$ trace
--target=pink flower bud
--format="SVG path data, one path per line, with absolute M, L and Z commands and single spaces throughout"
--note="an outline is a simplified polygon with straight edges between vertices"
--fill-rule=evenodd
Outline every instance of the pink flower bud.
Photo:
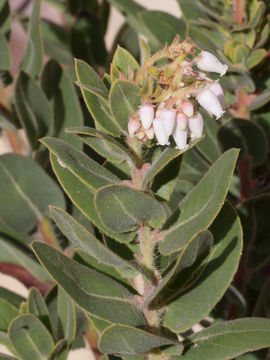
M 222 116 L 224 112 L 219 101 L 217 97 L 213 91 L 209 89 L 205 89 L 197 96 L 197 100 L 200 105 L 210 114 L 216 115 L 216 119 L 218 119 Z
M 154 137 L 154 128 L 152 127 L 149 129 L 145 130 L 145 133 L 149 140 L 152 140 Z
M 202 136 L 203 132 L 203 119 L 201 114 L 199 113 L 197 113 L 197 114 L 190 118 L 189 119 L 189 128 L 191 132 L 191 138 L 199 138 Z
M 128 131 L 130 136 L 134 136 L 134 135 L 140 127 L 140 122 L 131 118 L 130 120 L 129 118 L 128 125 Z
M 182 150 L 186 148 L 187 146 L 187 138 L 188 132 L 187 128 L 186 130 L 181 129 L 180 125 L 179 127 L 179 123 L 178 121 L 173 131 L 173 137 L 175 141 L 177 146 L 176 147 L 177 149 Z
M 136 135 L 139 140 L 142 140 L 145 136 L 145 132 L 141 130 L 142 131 L 139 131 Z
M 228 68 L 227 65 L 221 63 L 214 55 L 207 51 L 202 51 L 196 59 L 196 61 L 197 65 L 200 70 L 218 73 L 222 76 L 226 74 Z
M 151 105 L 145 104 L 140 107 L 140 118 L 142 125 L 144 129 L 149 129 L 151 126 L 154 119 L 154 107 Z
M 178 125 L 181 130 L 186 130 L 188 122 L 188 118 L 185 114 L 181 113 L 178 113 L 177 116 L 177 127 Z
M 194 108 L 193 104 L 189 101 L 185 102 L 184 102 L 181 107 L 182 112 L 187 116 L 189 116 L 187 117 L 193 116 L 194 112 Z
M 176 117 L 176 110 L 174 109 L 165 109 L 161 111 L 161 113 L 160 118 L 163 123 L 163 124 L 165 131 L 169 137 L 172 133 L 174 128 Z
M 218 99 L 223 109 L 227 106 L 226 105 L 224 93 L 222 88 L 218 81 L 214 82 L 207 88 L 214 92 Z
M 163 126 L 163 121 L 160 119 L 154 119 L 153 124 L 154 132 L 160 146 L 161 145 L 169 145 L 169 144 L 168 140 L 169 136 L 166 132 Z

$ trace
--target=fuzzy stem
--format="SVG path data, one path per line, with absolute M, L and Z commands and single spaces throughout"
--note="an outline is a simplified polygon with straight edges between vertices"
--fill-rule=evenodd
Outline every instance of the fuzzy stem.
M 138 234 L 139 236 L 140 250 L 142 257 L 141 264 L 150 272 L 154 275 L 154 269 L 155 271 L 154 262 L 153 248 L 154 248 L 151 235 L 150 229 L 148 225 L 142 224 L 139 230 Z

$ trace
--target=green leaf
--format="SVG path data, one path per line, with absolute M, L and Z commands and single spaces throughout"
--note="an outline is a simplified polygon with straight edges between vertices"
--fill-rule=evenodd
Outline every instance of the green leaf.
M 147 184 L 148 184 L 153 180 L 155 176 L 159 173 L 172 161 L 177 157 L 181 155 L 188 150 L 197 144 L 200 140 L 196 140 L 196 141 L 190 143 L 187 149 L 181 150 L 169 147 L 166 147 L 164 151 L 160 152 L 160 154 L 156 157 L 151 165 L 147 170 L 144 175 L 142 185 L 144 189 L 146 188 Z
M 57 304 L 58 314 L 58 336 L 60 339 L 65 338 L 68 344 L 71 344 L 75 338 L 76 330 L 76 319 L 75 304 L 65 292 L 59 287 L 58 290 Z
M 41 35 L 40 22 L 40 10 L 41 0 L 35 0 L 31 15 L 30 20 L 28 24 L 27 39 L 27 44 L 24 56 L 21 65 L 21 69 L 30 75 L 34 77 L 39 75 L 41 71 L 42 67 L 43 55 L 43 47 Z
M 168 255 L 179 250 L 185 246 L 189 240 L 201 231 L 209 227 L 220 210 L 224 202 L 231 180 L 238 154 L 238 150 L 232 149 L 224 153 L 214 164 L 200 181 L 183 200 L 180 205 L 180 213 L 175 215 L 170 219 L 164 232 L 164 237 L 159 247 L 161 254 Z M 172 221 L 173 221 L 172 226 L 168 226 Z
M 38 143 L 38 139 L 46 135 L 53 122 L 52 117 L 53 119 L 52 111 L 48 101 L 45 95 L 35 80 L 30 77 L 29 75 L 22 71 L 21 70 L 15 83 L 15 108 L 22 126 L 26 133 L 28 140 L 31 145 L 32 149 L 37 149 L 40 144 Z
M 241 149 L 239 158 L 248 156 L 251 158 L 252 166 L 257 166 L 263 164 L 266 158 L 267 148 L 267 139 L 265 133 L 261 127 L 255 122 L 241 119 L 232 119 L 232 120 L 223 124 L 220 128 L 218 134 L 218 139 L 224 151 L 230 148 L 235 147 Z
M 201 18 L 205 19 L 209 19 L 204 7 L 202 6 L 200 1 L 196 0 L 177 0 L 178 3 L 180 7 L 182 14 L 186 21 L 193 20 L 197 20 Z
M 255 99 L 251 101 L 247 107 L 248 112 L 249 111 L 252 111 L 258 109 L 262 107 L 270 101 L 270 90 L 268 89 L 265 90 L 255 97 Z
M 204 131 L 205 135 L 203 139 L 196 144 L 196 147 L 199 151 L 211 164 L 215 162 L 221 154 L 222 153 L 219 145 L 217 139 L 217 135 L 219 127 L 217 121 L 212 118 L 207 114 L 204 111 L 203 115 L 204 123 Z
M 119 183 L 120 181 L 116 176 L 93 160 L 82 152 L 75 148 L 70 145 L 62 140 L 54 138 L 46 137 L 41 140 L 43 144 L 47 146 L 51 152 L 55 155 L 63 168 L 68 170 L 72 172 L 80 181 L 91 187 L 91 189 L 95 190 L 103 186 L 110 184 Z
M 100 318 L 111 322 L 120 323 L 128 325 L 139 326 L 144 325 L 144 320 L 143 316 L 136 307 L 133 302 L 133 294 L 122 285 L 116 281 L 94 270 L 88 268 L 67 257 L 53 248 L 43 243 L 34 242 L 32 246 L 39 259 L 43 265 L 52 276 L 74 300 L 81 307 L 91 314 Z
M 109 3 L 116 7 L 125 17 L 127 22 L 139 33 L 144 33 L 142 34 L 146 35 L 147 31 L 143 26 L 139 18 L 139 13 L 147 9 L 134 1 L 118 0 L 109 0 Z
M 88 10 L 84 11 L 83 16 L 76 16 L 71 28 L 70 33 L 70 40 L 72 52 L 76 58 L 81 59 L 94 66 L 96 65 L 105 66 L 106 59 L 107 55 L 100 16 L 96 8 L 90 12 Z M 80 9 L 80 13 L 83 11 Z
M 144 11 L 139 14 L 139 18 L 140 18 L 144 26 L 147 30 L 152 36 L 155 40 L 155 44 L 159 47 L 163 47 L 166 42 L 170 44 L 173 40 L 176 34 L 179 34 L 182 39 L 186 37 L 186 31 L 187 31 L 185 22 L 181 19 L 177 18 L 169 13 L 158 11 L 152 10 L 154 11 Z
M 124 147 L 121 143 L 117 141 L 112 137 L 101 132 L 95 129 L 87 127 L 75 127 L 66 129 L 67 132 L 73 134 L 77 134 L 84 143 L 88 145 L 94 150 L 102 156 L 109 161 L 119 163 L 125 161 L 133 163 L 135 160 L 133 156 L 126 147 Z
M 9 351 L 14 352 L 15 352 L 10 342 L 8 335 L 6 331 L 0 331 L 0 344 L 6 346 Z
M 8 301 L 2 298 L 0 298 L 0 331 L 7 331 L 9 324 L 12 320 L 14 318 L 19 315 L 19 312 L 17 308 L 9 303 Z
M 141 100 L 139 94 L 140 88 L 136 85 L 128 81 L 124 80 L 116 80 L 112 85 L 110 92 L 109 98 L 110 108 L 113 116 L 118 125 L 124 132 L 128 132 L 128 121 L 131 114 L 138 110 L 138 109 L 141 104 Z
M 266 54 L 266 50 L 264 49 L 255 49 L 257 50 L 253 50 L 250 55 L 247 59 L 246 62 L 248 69 L 251 69 L 257 65 L 265 58 Z
M 135 233 L 125 234 L 120 234 L 110 231 L 106 228 L 100 220 L 97 211 L 93 205 L 94 201 L 94 192 L 89 186 L 84 183 L 77 177 L 67 168 L 63 168 L 58 162 L 57 158 L 51 153 L 51 163 L 54 171 L 61 185 L 65 191 L 72 201 L 93 224 L 106 234 L 120 242 L 129 242 L 135 237 Z
M 11 27 L 11 19 L 10 12 L 9 1 L 7 0 L 0 0 L 0 29 L 2 34 L 9 38 Z
M 35 315 L 45 326 L 51 334 L 52 328 L 52 327 L 47 307 L 43 298 L 39 291 L 35 288 L 31 288 L 29 292 L 27 303 L 28 313 Z
M 125 49 L 121 47 L 120 48 L 119 44 L 115 52 L 112 60 L 112 64 L 116 66 L 124 75 L 128 76 L 128 72 L 129 68 L 135 71 L 139 69 L 140 67 L 138 63 L 134 57 Z
M 48 208 L 49 204 L 55 205 L 61 207 L 65 207 L 65 200 L 62 192 L 56 184 L 37 163 L 21 155 L 11 153 L 0 156 L 0 187 L 5 190 L 0 193 L 0 219 L 6 226 L 16 232 L 27 233 L 33 229 L 36 225 L 48 212 Z
M 51 214 L 54 220 L 59 228 L 66 237 L 77 247 L 85 251 L 89 255 L 93 257 L 100 263 L 114 267 L 119 268 L 131 268 L 131 265 L 112 251 L 96 238 L 91 234 L 81 225 L 77 222 L 72 217 L 62 210 L 57 208 L 51 208 Z
M 54 131 L 50 133 L 67 142 L 75 147 L 80 149 L 82 146 L 80 139 L 65 132 L 66 127 L 83 125 L 83 116 L 81 108 L 73 82 L 67 71 L 62 69 L 60 65 L 54 60 L 50 60 L 46 65 L 42 74 L 42 78 L 41 80 L 43 89 L 51 103 L 53 109 L 54 121 Z
M 269 257 L 270 249 L 268 238 L 266 234 L 268 234 L 270 228 L 269 220 L 267 216 L 264 215 L 268 213 L 268 209 L 270 205 L 270 193 L 266 193 L 251 197 L 245 201 L 241 202 L 238 206 L 237 209 L 240 216 L 243 228 L 244 236 L 244 242 L 247 246 L 251 246 L 248 256 L 246 259 L 246 268 L 255 268 L 265 261 Z
M 270 320 L 261 318 L 247 318 L 245 319 L 241 319 L 218 323 L 191 336 L 189 340 L 192 342 L 192 346 L 183 356 L 183 360 L 198 360 L 206 358 L 213 360 L 225 360 L 234 358 L 244 353 L 268 347 L 270 346 Z
M 61 339 L 58 343 L 56 343 L 48 359 L 49 360 L 66 360 L 68 356 L 68 345 L 66 340 L 65 339 Z
M 126 354 L 130 355 L 139 354 L 145 353 L 153 349 L 161 346 L 173 344 L 177 343 L 177 340 L 155 335 L 139 329 L 133 327 L 121 325 L 111 325 L 110 327 L 106 328 L 102 334 L 99 342 L 99 346 L 100 350 L 104 353 L 113 354 Z
M 85 90 L 81 89 L 83 97 L 87 107 L 95 121 L 104 131 L 114 136 L 120 136 L 120 131 L 118 125 L 113 118 L 110 111 L 108 101 L 101 97 L 95 94 Z M 108 90 L 103 82 L 95 72 L 88 64 L 81 60 L 75 59 L 75 67 L 77 78 L 80 83 L 90 87 L 98 89 L 105 93 L 108 93 Z
M 11 66 L 11 58 L 9 50 L 7 41 L 4 35 L 0 31 L 0 47 L 1 51 L 0 64 L 0 69 L 3 70 L 8 70 Z
M 95 205 L 101 220 L 108 229 L 117 232 L 126 232 L 134 230 L 140 223 L 148 222 L 151 227 L 158 228 L 162 225 L 166 217 L 165 212 L 161 204 L 152 197 L 144 193 L 122 185 L 113 185 L 111 186 L 105 186 L 98 190 L 95 196 Z
M 197 283 L 191 288 L 168 306 L 164 321 L 166 326 L 171 330 L 178 333 L 186 331 L 202 319 L 208 314 L 221 298 L 231 282 L 239 264 L 242 248 L 242 233 L 240 221 L 234 210 L 229 203 L 225 203 L 220 213 L 212 225 L 211 229 L 214 239 L 214 245 L 208 258 L 206 258 L 205 270 Z
M 67 32 L 65 28 L 55 23 L 45 19 L 42 19 L 41 24 L 42 34 L 44 47 L 44 51 L 47 56 L 63 64 L 73 66 L 73 58 L 70 47 L 69 33 Z
M 74 252 L 74 256 L 73 259 L 79 263 L 92 269 L 96 270 L 101 273 L 107 275 L 127 287 L 130 288 L 130 284 L 128 280 L 123 276 L 121 275 L 121 271 L 125 271 L 129 273 L 131 278 L 135 277 L 138 273 L 134 270 L 136 269 L 128 268 L 123 268 L 117 267 L 119 268 L 113 268 L 112 266 L 102 263 L 95 258 L 89 255 L 88 254 L 88 253 L 83 250 L 76 248 Z
M 215 42 L 213 42 L 213 39 L 204 34 L 204 33 L 200 28 L 190 25 L 189 27 L 189 31 L 188 35 L 192 40 L 201 50 L 205 50 L 216 53 L 217 49 Z
M 10 304 L 16 307 L 18 309 L 21 303 L 21 302 L 25 300 L 24 298 L 16 293 L 13 292 L 3 287 L 0 287 L 0 298 L 4 299 Z
M 47 273 L 40 265 L 29 256 L 24 253 L 23 251 L 11 244 L 11 242 L 0 237 L 0 263 L 9 263 L 21 266 L 27 270 L 36 277 L 42 280 L 51 281 L 51 279 Z
M 203 272 L 204 268 L 201 264 L 202 260 L 208 255 L 213 244 L 213 236 L 207 229 L 191 239 L 188 243 L 177 257 L 176 260 L 169 265 L 171 270 L 163 274 L 162 279 L 159 283 L 144 301 L 143 307 L 147 307 L 150 303 L 152 307 L 159 307 L 164 306 L 164 303 L 168 303 L 174 298 L 185 291 L 197 280 L 199 275 Z
M 47 359 L 53 348 L 54 344 L 52 337 L 46 328 L 35 316 L 31 315 L 21 315 L 14 319 L 11 323 L 9 329 L 9 335 L 11 342 L 19 356 L 23 360 L 43 360 Z

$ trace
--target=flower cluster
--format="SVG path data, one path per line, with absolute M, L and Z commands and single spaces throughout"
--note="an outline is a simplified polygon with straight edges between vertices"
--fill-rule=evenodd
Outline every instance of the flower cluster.
M 128 125 L 129 136 L 135 136 L 143 142 L 151 140 L 155 137 L 159 145 L 169 145 L 170 136 L 173 136 L 177 149 L 183 149 L 187 147 L 189 139 L 193 139 L 200 138 L 203 133 L 203 117 L 199 111 L 200 107 L 204 108 L 211 116 L 215 116 L 217 120 L 223 115 L 225 106 L 225 100 L 223 91 L 219 82 L 208 78 L 204 71 L 217 73 L 223 76 L 227 70 L 227 66 L 223 64 L 212 54 L 206 51 L 202 51 L 198 56 L 192 59 L 188 59 L 188 56 L 194 52 L 194 45 L 190 43 L 188 38 L 182 45 L 177 37 L 169 48 L 167 45 L 161 52 L 146 61 L 137 77 L 137 83 L 143 88 L 147 88 L 146 93 L 142 94 L 143 104 L 135 113 L 131 114 Z M 167 63 L 160 68 L 153 66 L 156 61 L 167 57 Z

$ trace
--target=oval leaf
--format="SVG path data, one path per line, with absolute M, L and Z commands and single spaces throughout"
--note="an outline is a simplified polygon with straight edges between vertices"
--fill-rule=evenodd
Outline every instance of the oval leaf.
M 32 247 L 39 259 L 43 265 L 56 281 L 81 307 L 95 316 L 102 318 L 111 322 L 137 326 L 144 325 L 144 318 L 133 302 L 133 294 L 122 285 L 109 277 L 80 264 L 64 255 L 53 248 L 43 243 L 33 242 Z
M 39 263 L 33 260 L 29 255 L 24 253 L 18 246 L 18 248 L 11 244 L 10 240 L 5 240 L 0 237 L 0 263 L 6 263 L 15 264 L 20 266 L 26 269 L 29 273 L 34 274 L 38 278 L 46 281 L 50 281 L 51 279 L 45 270 L 41 267 Z
M 75 305 L 71 298 L 58 286 L 57 308 L 58 318 L 58 339 L 66 338 L 68 344 L 72 343 L 75 337 L 76 329 L 76 318 Z
M 43 47 L 41 34 L 40 23 L 40 14 L 41 0 L 36 0 L 34 3 L 30 19 L 28 24 L 27 35 L 27 44 L 24 56 L 21 65 L 21 69 L 28 73 L 29 75 L 36 76 L 41 72 L 43 59 Z
M 118 45 L 113 57 L 112 64 L 116 66 L 124 75 L 128 76 L 129 68 L 133 70 L 133 71 L 138 70 L 140 66 L 136 60 L 127 50 L 123 48 Z
M 35 316 L 31 315 L 21 315 L 14 319 L 10 325 L 9 330 L 9 335 L 11 342 L 14 347 L 16 351 L 22 359 L 26 359 L 37 360 L 47 359 L 53 348 L 54 344 L 52 337 L 48 331 L 45 327 Z
M 96 259 L 100 263 L 114 267 L 121 268 L 131 268 L 131 266 L 123 259 L 113 252 L 108 248 L 101 242 L 91 234 L 80 224 L 68 214 L 62 210 L 57 208 L 51 208 L 51 214 L 54 220 L 59 228 L 66 237 L 77 247 L 83 250 L 88 254 Z
M 35 315 L 46 327 L 50 333 L 52 331 L 52 327 L 47 307 L 43 298 L 39 291 L 35 288 L 31 288 L 29 292 L 27 303 L 28 313 Z
M 21 70 L 15 83 L 15 107 L 20 121 L 26 133 L 29 142 L 34 150 L 39 146 L 38 139 L 46 135 L 50 126 L 52 125 L 52 111 L 49 103 L 45 95 L 35 80 L 25 73 Z
M 180 205 L 180 212 L 173 224 L 165 233 L 164 238 L 159 247 L 161 254 L 166 255 L 173 253 L 184 247 L 187 242 L 199 232 L 209 227 L 220 210 L 223 204 L 230 184 L 239 150 L 231 149 L 224 153 L 214 164 L 200 181 L 183 200 Z
M 100 220 L 94 204 L 94 192 L 89 186 L 84 183 L 77 177 L 67 168 L 63 168 L 58 162 L 57 158 L 51 153 L 51 163 L 54 171 L 57 177 L 63 188 L 72 201 L 89 220 L 102 231 L 109 236 L 121 242 L 129 242 L 135 237 L 135 233 L 125 234 L 119 234 L 111 231 L 106 228 Z
M 189 287 L 197 280 L 199 275 L 203 272 L 204 268 L 201 264 L 204 258 L 208 255 L 213 243 L 213 237 L 209 230 L 205 230 L 192 239 L 188 243 L 177 258 L 175 262 L 168 265 L 173 268 L 166 274 L 163 274 L 162 280 L 159 283 L 145 300 L 143 304 L 143 308 L 150 304 L 154 307 L 160 307 L 168 303 Z
M 39 165 L 33 161 L 21 155 L 11 153 L 0 156 L 0 187 L 5 190 L 0 192 L 0 215 L 1 221 L 8 227 L 17 232 L 27 233 L 35 227 L 38 220 L 41 220 L 48 211 L 49 204 L 55 205 L 61 207 L 65 207 L 65 200 L 62 192 L 55 182 L 51 179 Z
M 122 144 L 117 141 L 112 137 L 101 132 L 95 129 L 87 127 L 75 127 L 66 129 L 66 132 L 70 133 L 74 133 L 78 135 L 84 143 L 85 143 L 102 156 L 109 161 L 119 163 L 125 161 L 134 162 L 135 160 L 132 155 Z
M 93 160 L 82 152 L 63 141 L 59 139 L 46 137 L 42 139 L 42 143 L 46 145 L 53 154 L 56 155 L 62 167 L 68 169 L 83 182 L 90 186 L 94 190 L 108 184 L 116 183 L 121 182 L 116 176 Z
M 11 304 L 6 300 L 2 298 L 0 298 L 0 331 L 7 331 L 9 324 L 15 317 L 19 315 L 19 313 L 18 309 Z
M 128 81 L 124 80 L 116 80 L 113 84 L 110 91 L 109 100 L 111 111 L 113 116 L 115 120 L 119 125 L 119 126 L 124 132 L 128 132 L 128 122 L 130 115 L 134 112 L 138 110 L 138 108 L 141 104 L 141 100 L 139 94 L 140 88 L 136 85 Z
M 98 124 L 104 129 L 104 131 L 114 136 L 120 136 L 120 131 L 118 125 L 113 118 L 110 112 L 108 101 L 103 98 L 92 92 L 81 89 L 83 97 L 87 107 L 95 121 Z M 103 93 L 108 93 L 106 86 L 95 72 L 88 64 L 81 60 L 75 60 L 75 67 L 77 78 L 80 83 L 90 87 L 99 89 Z
M 239 264 L 242 248 L 242 231 L 240 221 L 235 211 L 229 203 L 225 204 L 211 228 L 214 238 L 214 245 L 209 256 L 206 260 L 205 269 L 199 281 L 189 290 L 169 305 L 165 317 L 165 325 L 171 330 L 177 333 L 186 331 L 206 316 L 207 316 L 212 309 L 221 298 L 231 282 Z
M 175 344 L 177 343 L 177 340 L 154 335 L 145 331 L 132 327 L 128 326 L 118 325 L 112 325 L 104 330 L 102 334 L 100 339 L 99 346 L 100 350 L 104 353 L 113 354 L 123 354 L 132 355 L 145 353 L 155 348 L 166 345 Z
M 185 22 L 181 19 L 177 18 L 174 16 L 166 12 L 158 11 L 152 10 L 154 11 L 144 11 L 139 14 L 140 19 L 147 30 L 154 38 L 159 47 L 164 46 L 164 43 L 171 43 L 173 40 L 176 34 L 179 34 L 181 38 L 186 38 L 186 30 L 187 30 Z
M 145 222 L 149 222 L 150 226 L 154 228 L 159 228 L 165 220 L 166 216 L 165 212 L 161 204 L 152 197 L 143 193 L 125 186 L 117 185 L 106 186 L 98 190 L 95 196 L 95 205 L 101 220 L 110 230 L 121 233 L 133 230 L 139 225 Z
M 268 347 L 270 346 L 270 320 L 261 318 L 245 318 L 247 319 L 242 319 L 218 323 L 191 336 L 190 339 L 192 346 L 183 356 L 183 360 L 199 360 L 203 359 L 220 360 L 225 360 L 235 358 L 244 353 Z M 171 359 L 176 360 L 176 357 Z

